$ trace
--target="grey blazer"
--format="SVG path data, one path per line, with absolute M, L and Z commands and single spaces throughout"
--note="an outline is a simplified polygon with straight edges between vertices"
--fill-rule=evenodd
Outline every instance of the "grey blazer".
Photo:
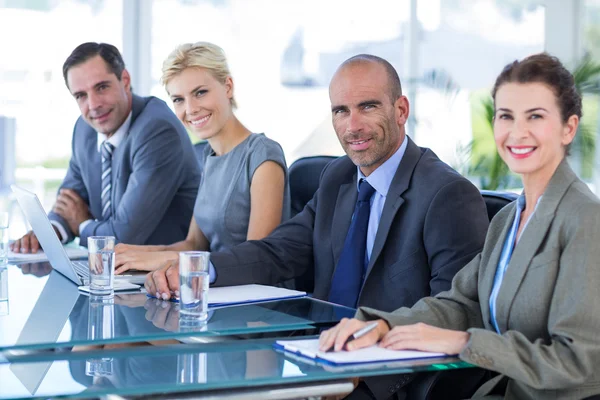
M 563 161 L 556 170 L 535 212 L 515 248 L 497 298 L 497 321 L 502 334 L 497 334 L 490 323 L 489 300 L 495 273 L 505 239 L 515 216 L 514 203 L 501 210 L 491 223 L 483 251 L 455 276 L 451 290 L 420 301 L 411 309 L 404 308 L 388 313 L 366 308 L 359 310 L 357 317 L 363 319 L 383 318 L 392 326 L 423 322 L 443 328 L 468 331 L 471 339 L 459 356 L 465 361 L 502 374 L 480 388 L 477 395 L 488 394 L 500 380 L 509 378 L 505 398 L 510 399 L 579 399 L 600 393 L 600 309 L 600 201 Z
M 478 190 L 467 180 L 437 158 L 431 150 L 418 148 L 407 136 L 408 144 L 404 156 L 394 177 L 385 202 L 364 284 L 358 303 L 390 311 L 402 306 L 411 306 L 422 297 L 448 290 L 455 273 L 466 264 L 481 250 L 488 224 L 485 204 Z M 350 224 L 357 196 L 357 168 L 348 157 L 342 157 L 329 164 L 322 174 L 318 191 L 302 212 L 280 226 L 263 240 L 246 242 L 220 253 L 211 253 L 211 259 L 217 274 L 215 285 L 224 286 L 252 283 L 274 284 L 309 273 L 314 276 L 314 297 L 327 300 L 334 270 L 341 253 Z
M 186 237 L 191 219 L 200 178 L 199 168 L 192 145 L 185 129 L 163 101 L 153 97 L 141 97 L 133 95 L 132 119 L 129 131 L 119 146 L 114 151 L 112 163 L 112 218 L 102 221 L 101 202 L 101 157 L 97 147 L 97 132 L 80 117 L 75 124 L 72 142 L 72 154 L 67 174 L 60 188 L 73 188 L 86 201 L 95 220 L 87 225 L 80 235 L 80 244 L 86 245 L 88 236 L 115 236 L 117 241 L 132 244 L 167 244 L 182 240 Z M 69 242 L 74 237 L 67 224 L 58 214 L 51 212 L 49 218 L 61 223 L 67 229 Z

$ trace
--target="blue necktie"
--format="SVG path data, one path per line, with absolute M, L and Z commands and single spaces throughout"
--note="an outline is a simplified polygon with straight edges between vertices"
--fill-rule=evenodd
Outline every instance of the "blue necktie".
M 354 211 L 353 217 L 344 245 L 342 252 L 333 276 L 329 297 L 329 301 L 335 303 L 354 308 L 356 308 L 359 294 L 364 277 L 366 256 L 366 243 L 370 210 L 370 200 L 375 190 L 366 180 L 362 179 L 360 183 L 358 197 Z
M 111 204 L 111 192 L 112 170 L 111 163 L 112 165 L 112 154 L 114 150 L 114 146 L 110 143 L 104 140 L 101 147 L 102 164 L 101 191 L 102 219 L 107 220 L 111 217 L 112 213 Z

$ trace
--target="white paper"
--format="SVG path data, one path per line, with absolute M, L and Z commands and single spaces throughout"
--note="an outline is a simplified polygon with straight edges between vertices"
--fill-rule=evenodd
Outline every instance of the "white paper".
M 208 295 L 209 305 L 216 305 L 239 304 L 290 298 L 302 297 L 306 295 L 305 292 L 270 286 L 254 284 L 245 285 L 225 287 L 209 288 Z
M 48 261 L 46 254 L 41 250 L 36 253 L 16 253 L 9 251 L 8 255 L 8 259 L 9 263 L 22 263 L 43 262 Z M 70 259 L 87 258 L 88 252 L 86 248 L 66 246 L 64 248 L 67 254 Z
M 300 353 L 305 356 L 311 358 L 317 358 L 337 364 L 347 364 L 377 362 L 392 361 L 438 357 L 446 357 L 447 355 L 443 353 L 437 353 L 406 350 L 391 350 L 373 346 L 353 351 L 325 352 L 319 351 L 319 339 L 310 339 L 308 340 L 278 341 L 276 343 L 282 346 L 287 350 Z

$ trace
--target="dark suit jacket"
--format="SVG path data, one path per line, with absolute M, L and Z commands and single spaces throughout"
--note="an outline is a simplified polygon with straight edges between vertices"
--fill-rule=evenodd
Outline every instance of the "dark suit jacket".
M 199 168 L 192 145 L 185 129 L 163 101 L 153 97 L 141 97 L 133 95 L 132 119 L 129 131 L 113 153 L 112 168 L 112 218 L 102 221 L 101 195 L 101 157 L 97 147 L 97 132 L 80 117 L 75 124 L 72 143 L 72 155 L 67 174 L 60 188 L 73 188 L 89 204 L 90 211 L 96 220 L 88 224 L 80 235 L 81 244 L 86 245 L 88 236 L 115 236 L 117 241 L 132 244 L 167 244 L 182 240 L 186 237 L 191 219 L 200 177 Z M 58 214 L 50 213 L 50 219 L 59 221 L 67 231 L 69 242 L 74 237 L 67 224 Z
M 499 377 L 485 384 L 475 396 L 488 394 L 503 376 L 509 378 L 505 399 L 580 399 L 600 393 L 600 341 L 597 336 L 600 329 L 600 245 L 600 202 L 584 183 L 579 180 L 564 159 L 554 174 L 544 194 L 514 250 L 497 297 L 497 321 L 501 334 L 496 333 L 490 322 L 489 299 L 503 246 L 515 216 L 515 204 L 502 209 L 492 221 L 482 253 L 457 274 L 450 291 L 419 301 L 412 309 L 404 308 L 388 313 L 366 308 L 359 310 L 357 317 L 364 319 L 384 318 L 392 326 L 423 322 L 448 329 L 468 330 L 471 338 L 459 357 L 467 362 L 501 373 Z
M 423 297 L 449 289 L 453 276 L 481 250 L 488 225 L 488 219 L 484 202 L 478 190 L 467 180 L 437 158 L 431 150 L 419 148 L 407 136 L 408 144 L 404 156 L 394 177 L 385 202 L 359 304 L 391 311 L 401 306 L 410 306 Z M 357 168 L 348 157 L 342 157 L 329 164 L 322 174 L 320 185 L 315 195 L 302 212 L 279 227 L 265 239 L 243 243 L 225 252 L 210 254 L 217 273 L 215 287 L 252 283 L 274 284 L 299 276 L 308 271 L 315 275 L 314 296 L 320 299 L 328 299 L 332 277 L 348 231 L 357 196 Z

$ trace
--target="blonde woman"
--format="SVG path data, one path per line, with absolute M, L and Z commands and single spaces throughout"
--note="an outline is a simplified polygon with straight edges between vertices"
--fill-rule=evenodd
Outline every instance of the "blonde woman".
M 266 236 L 278 225 L 289 217 L 290 204 L 286 162 L 280 145 L 262 134 L 252 133 L 238 120 L 234 113 L 236 106 L 233 81 L 224 52 L 216 45 L 205 42 L 180 45 L 164 60 L 162 81 L 173 103 L 176 115 L 186 128 L 199 138 L 208 141 L 202 179 L 198 193 L 188 234 L 185 240 L 165 246 L 144 246 L 118 245 L 116 251 L 116 273 L 120 274 L 131 269 L 152 271 L 178 259 L 178 252 L 192 250 L 221 251 L 247 240 L 257 240 Z

